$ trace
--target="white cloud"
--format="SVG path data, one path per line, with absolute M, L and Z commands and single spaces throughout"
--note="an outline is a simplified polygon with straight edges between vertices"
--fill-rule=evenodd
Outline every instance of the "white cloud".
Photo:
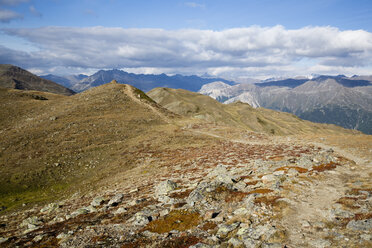
M 0 22 L 7 23 L 8 23 L 13 20 L 18 19 L 22 19 L 23 17 L 23 16 L 13 11 L 4 9 L 0 9 Z
M 30 7 L 29 5 L 29 9 L 32 15 L 39 17 L 43 16 L 42 15 L 32 4 Z
M 0 6 L 3 5 L 17 5 L 21 3 L 27 2 L 30 0 L 0 0 Z
M 203 4 L 192 2 L 185 2 L 185 5 L 192 8 L 205 8 L 205 4 Z
M 194 29 L 174 30 L 152 29 L 132 29 L 101 27 L 78 28 L 66 27 L 48 27 L 29 29 L 2 29 L 6 34 L 24 39 L 38 47 L 38 51 L 21 52 L 4 47 L 0 47 L 0 63 L 14 63 L 18 65 L 33 68 L 42 68 L 49 71 L 53 68 L 82 68 L 87 70 L 107 68 L 127 68 L 132 71 L 201 74 L 205 72 L 218 76 L 234 76 L 281 75 L 293 75 L 313 73 L 317 73 L 316 68 L 321 72 L 325 67 L 329 71 L 344 70 L 353 74 L 366 71 L 372 67 L 372 33 L 361 30 L 354 30 L 342 31 L 333 27 L 305 27 L 300 29 L 290 30 L 280 26 L 266 27 L 253 26 L 245 28 L 238 28 L 219 31 Z M 344 74 L 343 71 L 336 72 Z

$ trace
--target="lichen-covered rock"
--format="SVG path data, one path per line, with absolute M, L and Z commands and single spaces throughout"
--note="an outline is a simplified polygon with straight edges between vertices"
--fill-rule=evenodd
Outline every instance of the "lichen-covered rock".
M 169 192 L 175 190 L 177 188 L 177 184 L 174 182 L 170 180 L 166 180 L 158 184 L 155 189 L 155 195 L 159 196 L 164 195 L 165 195 Z
M 367 231 L 372 229 L 372 219 L 367 219 L 365 220 L 353 220 L 348 223 L 346 227 L 346 228 L 357 231 Z
M 116 194 L 114 197 L 112 197 L 108 203 L 109 206 L 116 206 L 120 203 L 121 203 L 124 197 L 125 196 L 121 193 Z
M 9 239 L 10 238 L 4 238 L 0 237 L 0 244 L 7 242 Z
M 226 224 L 223 224 L 219 225 L 219 228 L 217 232 L 217 237 L 222 238 L 226 238 L 228 234 L 239 227 L 240 223 L 241 222 L 236 222 L 230 225 Z
M 90 213 L 91 211 L 88 207 L 84 207 L 79 209 L 78 209 L 71 214 L 72 219 L 73 218 L 80 215 Z
M 228 242 L 228 244 L 235 248 L 244 248 L 245 246 L 243 242 L 238 239 L 234 237 L 232 238 L 230 238 Z
M 309 243 L 312 247 L 317 248 L 325 248 L 331 246 L 332 243 L 330 241 L 322 239 L 318 239 L 314 240 L 311 240 Z
M 194 245 L 189 247 L 190 248 L 209 248 L 212 246 L 202 243 L 198 243 Z
M 43 224 L 43 223 L 40 219 L 40 218 L 36 216 L 33 216 L 28 218 L 24 220 L 23 220 L 20 226 L 21 227 L 27 227 L 28 229 L 32 229 Z
M 105 199 L 104 197 L 95 197 L 92 201 L 90 205 L 96 207 L 102 205 L 104 203 Z
M 56 203 L 50 203 L 50 204 L 46 206 L 39 211 L 42 213 L 50 213 L 55 211 L 59 209 L 60 205 Z
M 120 214 L 128 212 L 127 211 L 127 209 L 123 207 L 118 208 L 115 212 L 115 214 Z

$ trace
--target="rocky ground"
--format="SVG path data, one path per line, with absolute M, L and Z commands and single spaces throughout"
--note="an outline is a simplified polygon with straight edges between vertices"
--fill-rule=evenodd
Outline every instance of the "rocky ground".
M 212 146 L 192 149 L 179 149 L 173 152 L 146 150 L 138 166 L 126 175 L 119 175 L 100 189 L 90 194 L 76 194 L 70 199 L 0 216 L 0 246 L 5 247 L 208 247 L 372 247 L 372 172 L 369 154 L 358 160 L 343 150 L 319 142 L 312 144 L 295 137 L 277 137 L 254 133 L 247 133 L 237 140 L 220 136 L 195 127 L 187 127 L 184 132 L 193 132 L 197 135 L 214 135 L 217 142 Z

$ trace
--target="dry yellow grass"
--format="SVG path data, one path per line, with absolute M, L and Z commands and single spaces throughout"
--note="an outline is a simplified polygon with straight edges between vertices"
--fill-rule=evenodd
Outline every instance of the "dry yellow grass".
M 0 147 L 0 205 L 9 208 L 31 202 L 51 199 L 58 196 L 60 192 L 71 192 L 88 188 L 92 190 L 101 182 L 113 175 L 122 173 L 138 165 L 144 157 L 143 152 L 147 150 L 153 150 L 176 149 L 177 147 L 199 145 L 205 142 L 200 139 L 180 133 L 177 125 L 172 124 L 178 117 L 157 105 L 142 92 L 128 85 L 110 83 L 70 97 L 46 93 L 5 89 L 0 89 L 0 130 L 1 134 Z

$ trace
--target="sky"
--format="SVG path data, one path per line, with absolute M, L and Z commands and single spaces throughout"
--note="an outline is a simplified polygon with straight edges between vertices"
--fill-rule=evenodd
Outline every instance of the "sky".
M 39 75 L 50 74 L 62 75 L 83 73 L 89 75 L 101 69 L 121 69 L 136 73 L 172 74 L 197 75 L 207 74 L 231 79 L 238 78 L 257 78 L 306 76 L 312 74 L 372 75 L 372 0 L 206 0 L 202 1 L 158 0 L 0 0 L 0 63 L 14 64 Z

